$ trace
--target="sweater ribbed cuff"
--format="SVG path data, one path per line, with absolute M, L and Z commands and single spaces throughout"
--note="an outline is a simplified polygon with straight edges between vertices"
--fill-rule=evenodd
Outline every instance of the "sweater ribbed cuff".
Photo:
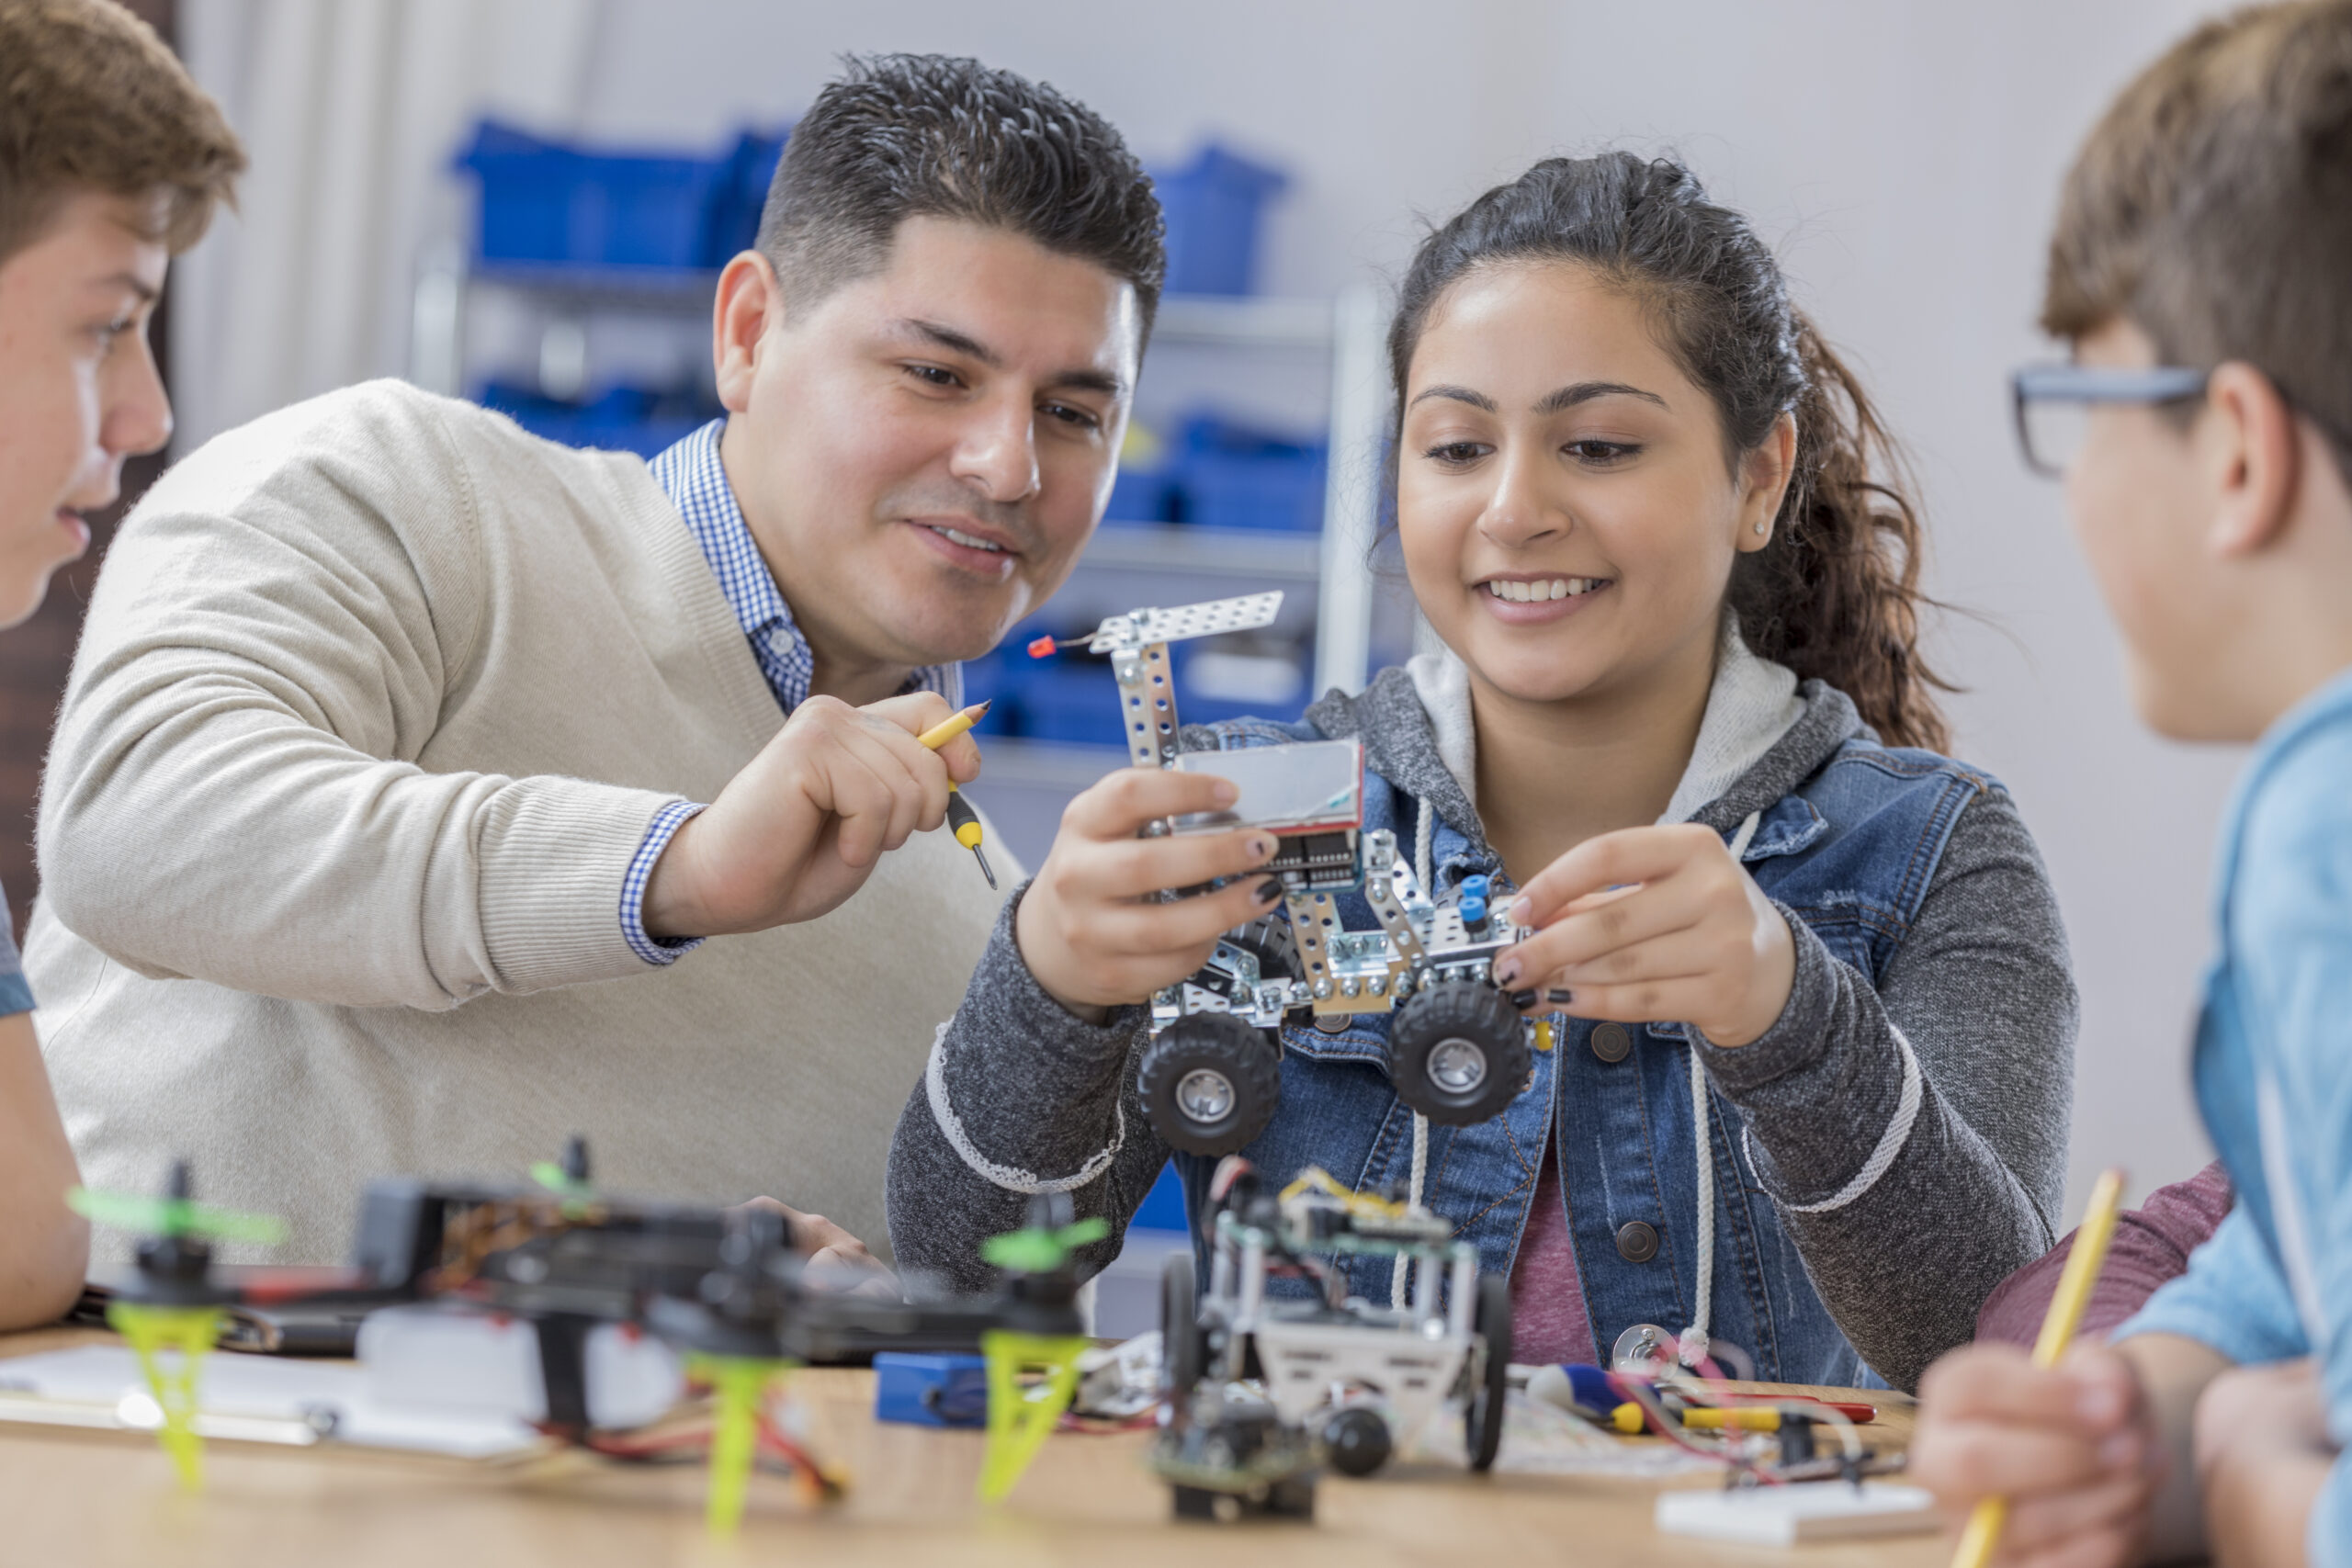
M 1833 1047 L 1828 1030 L 1838 998 L 1833 957 L 1810 925 L 1777 902 L 1774 906 L 1791 932 L 1794 960 L 1790 994 L 1781 1013 L 1764 1033 L 1744 1046 L 1718 1047 L 1692 1025 L 1690 1037 L 1702 1043 L 1709 1072 L 1726 1094 L 1737 1095 L 1815 1065 Z
M 616 915 L 628 872 L 657 815 L 678 801 L 676 796 L 560 777 L 535 777 L 517 781 L 500 794 L 488 809 L 479 849 L 481 919 L 490 972 L 501 991 L 519 993 L 645 973 L 648 964 L 631 947 Z

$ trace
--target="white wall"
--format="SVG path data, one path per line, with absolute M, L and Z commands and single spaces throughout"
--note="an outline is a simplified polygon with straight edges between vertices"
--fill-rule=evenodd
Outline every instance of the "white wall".
M 1918 459 L 1930 513 L 1933 591 L 1984 617 L 1949 619 L 1935 634 L 1939 664 L 1971 689 L 1952 701 L 1964 754 L 2003 776 L 2042 840 L 2068 913 L 2086 1003 L 2076 1111 L 2075 1202 L 2099 1165 L 2126 1161 L 2140 1190 L 2188 1174 L 2208 1156 L 2186 1093 L 2184 1041 L 2205 939 L 2207 847 L 2233 757 L 2167 749 L 2143 736 L 2123 708 L 2111 636 L 2065 536 L 2057 493 L 2023 474 L 2008 432 L 2004 372 L 2047 350 L 2031 329 L 2043 236 L 2063 165 L 2106 97 L 2203 7 L 2188 0 L 1984 0 L 1975 6 L 1858 0 L 1618 5 L 1464 0 L 1440 8 L 1392 0 L 1224 0 L 1087 10 L 1045 0 L 900 0 L 888 6 L 756 0 L 576 0 L 548 51 L 479 52 L 468 66 L 484 99 L 530 113 L 547 129 L 601 138 L 716 144 L 740 124 L 797 114 L 847 50 L 964 51 L 1052 82 L 1111 116 L 1147 157 L 1176 154 L 1210 131 L 1282 162 L 1299 181 L 1272 224 L 1270 287 L 1321 294 L 1368 274 L 1394 276 L 1426 216 L 1437 217 L 1540 155 L 1618 142 L 1679 151 L 1780 243 L 1800 296 L 1860 366 Z M 344 333 L 345 359 L 247 381 L 217 407 L 229 418 L 341 379 L 401 370 L 397 270 L 456 209 L 417 198 L 371 232 L 393 274 L 372 291 L 373 333 Z M 387 171 L 395 181 L 428 177 L 466 116 L 416 113 Z M 301 0 L 188 0 L 195 36 L 225 38 L 224 17 L 301 7 Z M 444 0 L 368 0 L 386 28 L 447 9 Z M 549 17 L 548 0 L 475 0 L 482 29 L 520 14 Z M 215 312 L 187 329 L 229 344 L 247 327 Z M 284 132 L 254 147 L 260 163 L 296 155 Z M 226 42 L 197 70 L 226 89 Z

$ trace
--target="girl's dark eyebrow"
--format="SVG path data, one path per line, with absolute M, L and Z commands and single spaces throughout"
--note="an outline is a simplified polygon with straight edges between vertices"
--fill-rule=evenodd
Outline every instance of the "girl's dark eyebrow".
M 1667 407 L 1665 400 L 1652 392 L 1623 383 L 1587 381 L 1565 386 L 1549 394 L 1536 404 L 1533 412 L 1540 415 L 1555 413 L 1596 399 L 1611 396 L 1630 396 L 1649 401 L 1662 408 Z
M 1619 382 L 1587 381 L 1561 387 L 1539 400 L 1532 411 L 1539 415 L 1555 414 L 1589 400 L 1611 396 L 1628 396 L 1645 400 L 1663 408 L 1668 406 L 1662 398 L 1647 390 Z M 1469 388 L 1442 384 L 1425 389 L 1412 399 L 1412 407 L 1429 399 L 1442 399 L 1463 402 L 1491 414 L 1499 411 L 1494 399 Z
M 1428 388 L 1414 397 L 1409 406 L 1418 406 L 1420 402 L 1434 398 L 1460 401 L 1489 413 L 1498 412 L 1498 406 L 1494 400 L 1484 394 L 1464 387 L 1441 384 Z

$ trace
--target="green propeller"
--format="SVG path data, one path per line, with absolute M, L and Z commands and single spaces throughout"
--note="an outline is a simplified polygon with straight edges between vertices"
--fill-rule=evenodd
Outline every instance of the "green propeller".
M 529 1170 L 533 1179 L 549 1191 L 567 1197 L 584 1197 L 590 1195 L 593 1190 L 587 1181 L 574 1179 L 557 1162 L 541 1160 L 533 1164 Z
M 1100 1217 L 1090 1217 L 1056 1228 L 1031 1226 L 984 1240 L 980 1249 L 984 1261 L 1018 1273 L 1046 1274 L 1061 1267 L 1075 1249 L 1109 1235 L 1108 1222 Z
M 72 1210 L 95 1223 L 134 1233 L 168 1237 L 192 1236 L 273 1245 L 284 1241 L 288 1234 L 287 1222 L 277 1216 L 239 1213 L 200 1203 L 186 1197 L 138 1195 L 95 1191 L 76 1186 L 65 1195 Z

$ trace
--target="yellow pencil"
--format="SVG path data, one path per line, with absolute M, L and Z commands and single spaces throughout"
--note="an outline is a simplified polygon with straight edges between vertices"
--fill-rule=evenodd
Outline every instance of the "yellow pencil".
M 934 751 L 950 740 L 972 728 L 986 714 L 991 705 L 991 699 L 967 707 L 918 736 L 918 744 Z
M 951 780 L 948 807 L 951 827 L 957 841 L 972 851 L 992 891 L 998 886 L 997 880 L 982 849 L 983 830 L 976 812 L 963 798 Z M 917 737 L 919 744 L 934 750 L 972 728 L 987 713 L 992 699 L 965 708 Z
M 2124 1172 L 2111 1168 L 2101 1175 L 2091 1197 L 2031 1355 L 2035 1367 L 2052 1367 L 2070 1345 L 2100 1270 L 2113 1234 L 2122 1195 Z M 1979 1502 L 1961 1536 L 1951 1568 L 1985 1568 L 2006 1523 L 2007 1498 L 1988 1497 Z

